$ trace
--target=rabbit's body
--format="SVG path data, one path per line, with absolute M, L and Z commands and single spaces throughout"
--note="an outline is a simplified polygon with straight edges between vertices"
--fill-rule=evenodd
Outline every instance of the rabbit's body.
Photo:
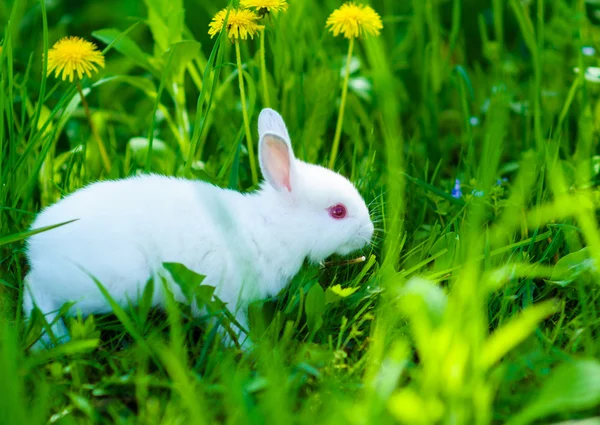
M 86 314 L 111 311 L 105 297 L 99 296 L 93 276 L 123 305 L 138 298 L 149 278 L 158 275 L 169 278 L 163 267 L 163 262 L 177 262 L 206 277 L 203 284 L 216 287 L 216 294 L 233 312 L 243 312 L 249 302 L 277 294 L 298 271 L 304 259 L 289 249 L 292 240 L 273 240 L 264 232 L 272 219 L 266 211 L 261 211 L 265 198 L 274 195 L 267 185 L 258 193 L 246 195 L 234 191 L 221 189 L 206 183 L 155 175 L 149 175 L 121 180 L 95 183 L 77 192 L 77 196 L 68 196 L 44 211 L 32 225 L 38 228 L 66 221 L 65 210 L 78 220 L 31 238 L 28 242 L 28 256 L 32 267 L 27 279 L 35 283 L 34 300 L 43 311 L 56 311 L 67 301 L 76 301 L 77 309 Z M 178 301 L 185 301 L 178 286 L 171 284 L 170 288 Z M 163 305 L 163 291 L 156 290 L 154 305 Z M 238 314 L 237 320 L 244 324 L 244 314 Z M 102 207 L 106 205 L 119 205 L 119 209 Z M 292 228 L 289 237 L 296 238 Z M 26 307 L 33 307 L 28 301 Z
M 262 147 L 261 166 L 269 184 L 264 183 L 259 191 L 249 194 L 222 189 L 206 183 L 170 177 L 151 175 L 94 183 L 69 195 L 40 213 L 31 227 L 38 228 L 76 219 L 65 225 L 33 236 L 27 240 L 27 252 L 31 269 L 26 279 L 27 288 L 24 295 L 24 311 L 30 313 L 35 303 L 51 322 L 56 311 L 66 302 L 75 300 L 75 309 L 85 314 L 110 311 L 110 306 L 90 276 L 96 278 L 122 306 L 136 301 L 149 278 L 159 275 L 170 281 L 170 275 L 163 267 L 163 262 L 177 262 L 206 277 L 203 283 L 216 287 L 216 293 L 244 326 L 246 308 L 249 302 L 277 294 L 299 270 L 304 260 L 320 261 L 335 252 L 343 254 L 361 247 L 370 239 L 373 229 L 364 203 L 354 188 L 348 199 L 361 221 L 354 223 L 358 234 L 347 237 L 341 227 L 330 237 L 325 233 L 336 230 L 337 221 L 322 229 L 331 219 L 325 207 L 336 201 L 329 192 L 318 193 L 323 179 L 333 179 L 333 187 L 350 185 L 343 177 L 328 170 L 295 160 L 286 129 L 278 114 L 269 111 L 262 114 L 261 144 L 266 139 L 269 148 Z M 185 300 L 178 286 L 170 282 L 170 288 L 179 302 Z M 155 305 L 163 305 L 163 292 L 157 288 L 153 300 Z M 57 337 L 63 337 L 67 330 L 58 322 L 54 329 Z M 281 167 L 281 161 L 288 161 L 287 169 Z

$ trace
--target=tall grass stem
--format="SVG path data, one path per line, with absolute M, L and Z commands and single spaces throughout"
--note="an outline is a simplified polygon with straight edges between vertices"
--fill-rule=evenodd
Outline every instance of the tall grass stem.
M 243 117 L 245 129 L 248 152 L 249 157 L 252 181 L 254 185 L 258 185 L 258 176 L 256 167 L 256 163 L 252 138 L 252 134 L 250 128 L 246 102 L 245 91 L 243 79 L 243 73 L 239 43 L 237 41 L 235 44 L 237 64 L 239 81 L 239 85 Z
M 77 81 L 76 86 L 80 96 L 82 105 L 84 109 L 86 117 L 88 121 L 93 135 L 98 145 L 99 150 L 104 167 L 107 173 L 110 173 L 112 166 L 105 146 L 92 120 L 91 113 L 80 83 L 81 82 Z
M 263 99 L 264 107 L 270 107 L 270 102 L 267 81 L 266 62 L 265 57 L 266 53 L 265 50 L 265 46 L 266 30 L 264 30 L 260 38 L 260 49 L 261 79 L 263 94 Z
M 347 58 L 345 70 L 345 75 L 343 85 L 337 124 L 328 167 L 333 169 L 338 151 L 344 115 L 345 106 L 347 95 L 350 70 L 350 66 L 354 44 L 354 38 L 350 38 Z

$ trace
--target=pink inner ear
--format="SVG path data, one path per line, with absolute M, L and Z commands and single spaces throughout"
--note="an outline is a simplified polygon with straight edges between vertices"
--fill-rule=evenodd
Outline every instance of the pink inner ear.
M 290 174 L 290 156 L 286 143 L 277 137 L 268 134 L 265 138 L 265 166 L 274 182 L 275 185 L 286 188 L 291 193 Z

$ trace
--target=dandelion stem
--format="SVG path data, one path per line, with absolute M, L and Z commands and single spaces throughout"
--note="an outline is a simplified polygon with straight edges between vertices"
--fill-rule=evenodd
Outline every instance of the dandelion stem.
M 266 108 L 270 107 L 270 102 L 267 83 L 266 63 L 265 58 L 266 53 L 265 50 L 265 46 L 266 30 L 263 31 L 260 37 L 261 74 L 262 85 L 263 93 L 263 101 Z
M 98 145 L 98 147 L 103 164 L 104 167 L 107 173 L 110 173 L 111 169 L 111 162 L 104 144 L 92 120 L 91 113 L 80 83 L 78 80 L 76 84 L 81 100 L 82 105 L 84 109 L 86 117 L 93 135 Z
M 254 152 L 254 148 L 250 128 L 248 114 L 246 104 L 245 91 L 243 79 L 243 73 L 239 43 L 235 42 L 236 55 L 238 72 L 241 101 L 246 137 L 251 172 L 252 180 L 254 185 L 258 184 L 258 177 Z
M 354 43 L 354 38 L 350 38 L 347 58 L 343 85 L 338 118 L 329 163 L 329 168 L 333 169 L 338 151 L 343 122 L 346 99 L 347 95 L 351 61 Z

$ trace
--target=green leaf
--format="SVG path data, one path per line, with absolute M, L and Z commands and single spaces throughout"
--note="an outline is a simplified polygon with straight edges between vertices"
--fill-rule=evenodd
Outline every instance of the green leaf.
M 92 32 L 92 36 L 101 41 L 107 44 L 109 44 L 116 40 L 113 46 L 119 52 L 130 59 L 136 64 L 156 75 L 158 72 L 149 60 L 149 55 L 142 51 L 142 49 L 130 38 L 117 29 L 109 28 Z
M 510 2 L 519 24 L 522 36 L 523 36 L 525 43 L 533 56 L 536 56 L 538 51 L 536 41 L 534 28 L 528 13 L 522 3 L 517 0 L 511 0 Z
M 583 273 L 587 271 L 595 271 L 594 259 L 590 258 L 589 251 L 587 247 L 578 251 L 570 253 L 561 258 L 555 265 L 551 276 L 549 282 L 564 287 L 572 282 Z
M 152 112 L 152 117 L 151 124 L 148 129 L 148 134 L 147 138 L 148 142 L 148 147 L 144 170 L 148 174 L 151 170 L 151 163 L 152 165 L 151 157 L 153 150 L 154 130 L 156 125 L 157 117 L 157 111 L 159 107 L 161 96 L 167 81 L 167 76 L 172 65 L 172 61 L 174 50 L 171 51 L 168 56 L 168 58 L 160 79 L 160 82 Z M 178 134 L 175 136 L 178 137 Z
M 154 278 L 149 278 L 143 290 L 142 295 L 139 301 L 138 307 L 140 323 L 146 323 L 147 318 L 150 310 L 152 306 L 152 302 L 154 297 L 155 289 Z
M 166 143 L 161 140 L 154 138 L 152 142 L 151 169 L 162 174 L 172 174 L 175 167 L 176 159 L 176 155 Z M 127 144 L 127 153 L 131 155 L 131 158 L 136 165 L 141 168 L 145 167 L 148 156 L 148 152 L 150 144 L 149 140 L 144 137 L 134 137 L 129 140 Z
M 100 330 L 96 328 L 96 326 L 93 315 L 90 315 L 84 320 L 80 312 L 79 311 L 77 316 L 69 318 L 70 329 L 70 333 L 72 340 L 96 339 L 100 339 Z
M 168 72 L 168 77 L 176 80 L 176 81 L 180 80 L 188 64 L 195 58 L 199 56 L 201 44 L 199 42 L 192 40 L 185 40 L 173 44 L 163 53 L 162 57 L 166 65 L 169 55 L 173 54 L 171 66 Z
M 133 87 L 137 88 L 144 92 L 148 97 L 152 99 L 156 98 L 157 94 L 157 90 L 155 84 L 148 78 L 144 77 L 132 76 L 121 75 L 115 76 L 107 77 L 97 81 L 90 86 L 94 88 L 107 83 L 118 83 L 120 82 L 128 84 Z
M 221 67 L 223 60 L 223 53 L 227 37 L 223 35 L 225 31 L 223 28 L 214 44 L 204 70 L 200 93 L 197 100 L 196 111 L 196 117 L 194 123 L 194 128 L 190 142 L 190 148 L 183 172 L 184 176 L 189 175 L 190 171 L 200 140 L 202 134 L 212 105 L 214 92 L 218 84 Z M 205 108 L 201 107 L 208 92 L 207 104 Z M 212 75 L 212 81 L 209 83 Z
M 445 252 L 435 259 L 434 267 L 433 271 L 440 271 L 448 269 L 453 266 L 453 260 L 456 254 L 456 248 L 458 239 L 458 235 L 454 232 L 449 232 L 442 235 L 432 246 L 429 251 L 429 256 L 434 256 L 443 251 Z
M 596 360 L 579 360 L 572 363 L 563 364 L 557 367 L 546 381 L 536 398 L 530 405 L 526 407 L 506 424 L 509 425 L 522 425 L 530 423 L 538 419 L 552 414 L 579 411 L 593 408 L 600 405 L 600 362 Z
M 236 139 L 236 147 L 233 151 L 234 153 L 233 160 L 231 164 L 231 169 L 229 179 L 228 188 L 234 190 L 238 189 L 238 181 L 240 158 L 240 154 L 242 146 L 244 134 L 244 129 L 242 125 Z M 224 164 L 225 167 L 228 164 Z
M 323 323 L 323 314 L 325 310 L 325 293 L 319 284 L 316 284 L 308 291 L 305 302 L 305 311 L 307 319 L 307 325 L 311 333 L 318 331 L 321 327 Z
M 10 235 L 0 236 L 0 246 L 19 241 L 23 240 L 27 238 L 36 234 L 40 233 L 71 223 L 79 219 L 75 219 L 64 222 L 31 230 Z
M 556 306 L 554 300 L 550 300 L 533 305 L 527 308 L 517 317 L 512 319 L 495 331 L 487 340 L 482 348 L 481 357 L 481 363 L 483 367 L 487 368 L 492 366 L 511 350 L 527 338 L 530 334 L 534 332 L 540 321 L 556 311 Z
M 201 301 L 203 304 L 208 305 L 220 306 L 224 307 L 226 305 L 220 300 L 214 296 L 215 287 L 208 285 L 202 285 L 198 287 L 197 286 L 196 291 L 197 300 Z
M 387 405 L 390 412 L 397 421 L 402 424 L 406 424 L 415 425 L 436 423 L 443 415 L 443 408 L 441 403 L 432 403 L 423 398 L 423 395 L 412 388 L 408 387 L 395 391 L 388 400 Z
M 91 419 L 96 419 L 96 413 L 95 409 L 90 400 L 80 395 L 71 392 L 67 394 L 72 403 L 74 407 Z
M 401 311 L 414 322 L 420 322 L 424 320 L 428 326 L 436 326 L 440 324 L 446 310 L 447 302 L 447 296 L 443 289 L 433 282 L 421 277 L 417 276 L 410 279 L 399 291 L 399 306 Z
M 33 368 L 37 365 L 47 363 L 55 359 L 65 359 L 63 357 L 80 355 L 95 350 L 98 346 L 99 342 L 99 338 L 91 338 L 93 339 L 74 340 L 59 344 L 48 350 L 39 352 L 27 359 L 28 361 L 27 365 L 31 368 Z
M 197 375 L 191 373 L 185 359 L 170 347 L 158 342 L 153 345 L 160 358 L 160 361 L 169 375 L 172 383 L 170 386 L 173 392 L 178 394 L 178 400 L 181 400 L 182 406 L 188 415 L 188 419 L 184 423 L 191 425 L 203 425 L 211 422 L 204 420 L 208 408 L 205 404 L 205 398 L 199 392 Z
M 171 274 L 175 283 L 181 288 L 182 292 L 188 301 L 191 303 L 198 287 L 199 288 L 206 276 L 197 273 L 187 268 L 187 267 L 179 263 L 165 262 L 161 265 Z
M 166 51 L 171 44 L 181 41 L 183 31 L 185 26 L 184 17 L 183 0 L 144 0 L 148 10 L 148 23 L 154 39 L 157 45 L 158 50 L 162 53 Z
M 140 331 L 124 309 L 111 295 L 107 289 L 102 284 L 102 283 L 93 276 L 88 273 L 102 294 L 109 304 L 112 310 L 127 332 L 132 336 L 135 341 L 147 354 L 153 358 L 155 358 L 154 354 L 147 343 L 141 331 Z
M 328 288 L 325 293 L 326 297 L 326 305 L 331 303 L 336 302 L 353 294 L 360 288 L 354 287 L 342 288 L 340 284 L 338 284 Z

